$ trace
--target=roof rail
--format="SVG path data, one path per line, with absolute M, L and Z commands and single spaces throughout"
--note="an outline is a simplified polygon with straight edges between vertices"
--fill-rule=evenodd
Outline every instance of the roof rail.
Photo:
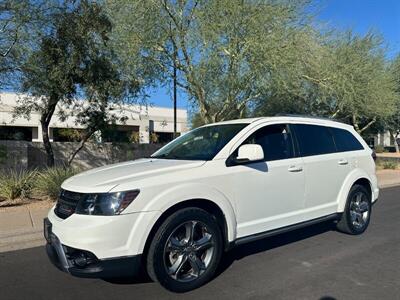
M 348 124 L 342 121 L 326 117 L 321 117 L 310 115 L 292 114 L 285 114 L 277 113 L 279 114 L 275 114 L 275 116 L 280 117 L 292 117 L 303 118 L 307 118 L 323 120 L 327 120 L 340 123 L 346 124 Z

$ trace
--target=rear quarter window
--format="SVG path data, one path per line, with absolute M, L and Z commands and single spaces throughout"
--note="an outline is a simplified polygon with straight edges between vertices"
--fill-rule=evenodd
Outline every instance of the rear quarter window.
M 352 133 L 346 130 L 338 128 L 331 128 L 331 129 L 335 142 L 338 152 L 354 151 L 359 150 L 363 150 L 364 148 L 361 143 L 360 143 Z

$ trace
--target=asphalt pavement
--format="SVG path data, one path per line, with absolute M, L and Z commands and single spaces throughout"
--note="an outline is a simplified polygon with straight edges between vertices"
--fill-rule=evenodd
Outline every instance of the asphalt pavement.
M 350 236 L 335 231 L 331 223 L 319 224 L 308 228 L 241 246 L 226 254 L 218 274 L 214 280 L 197 290 L 183 294 L 172 294 L 144 277 L 133 279 L 106 281 L 99 279 L 84 279 L 74 278 L 59 271 L 51 265 L 46 256 L 44 247 L 40 247 L 11 252 L 0 253 L 0 299 L 41 299 L 97 299 L 219 299 L 385 299 L 400 299 L 400 187 L 381 190 L 381 197 L 373 209 L 371 224 L 367 231 L 362 236 Z

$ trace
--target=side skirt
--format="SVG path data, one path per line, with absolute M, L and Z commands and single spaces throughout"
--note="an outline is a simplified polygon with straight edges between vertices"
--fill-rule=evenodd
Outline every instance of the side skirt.
M 234 241 L 234 246 L 240 245 L 261 239 L 281 234 L 298 229 L 302 228 L 319 223 L 327 221 L 339 220 L 341 216 L 341 213 L 335 213 L 322 217 L 321 217 L 307 221 L 302 222 L 287 226 L 276 229 L 271 230 L 255 234 L 239 238 Z

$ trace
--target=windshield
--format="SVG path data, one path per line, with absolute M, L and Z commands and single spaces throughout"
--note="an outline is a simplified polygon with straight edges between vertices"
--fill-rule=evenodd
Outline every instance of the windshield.
M 151 156 L 153 158 L 174 159 L 189 160 L 212 160 L 218 152 L 241 130 L 249 124 L 239 123 L 237 124 L 224 124 L 197 128 L 185 134 L 163 147 Z

